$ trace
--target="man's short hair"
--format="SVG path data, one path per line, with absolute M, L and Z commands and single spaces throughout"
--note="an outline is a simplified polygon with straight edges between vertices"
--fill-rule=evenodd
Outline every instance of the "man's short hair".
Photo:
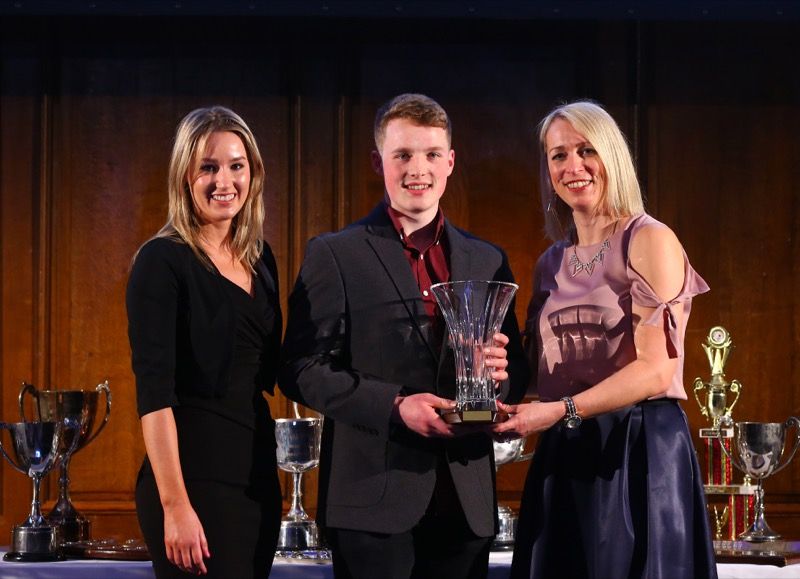
M 426 95 L 410 93 L 406 93 L 394 97 L 379 108 L 376 114 L 374 126 L 374 137 L 377 150 L 381 151 L 388 123 L 395 119 L 406 119 L 418 126 L 442 128 L 446 130 L 449 147 L 452 139 L 452 130 L 449 118 L 442 106 Z

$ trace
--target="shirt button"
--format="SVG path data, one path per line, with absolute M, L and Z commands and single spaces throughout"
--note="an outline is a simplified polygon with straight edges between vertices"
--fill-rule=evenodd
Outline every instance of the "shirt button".
M 429 294 L 430 293 L 426 290 L 425 290 L 422 292 L 423 296 L 427 297 Z
M 419 259 L 422 260 L 424 259 L 424 255 L 422 254 L 420 254 Z

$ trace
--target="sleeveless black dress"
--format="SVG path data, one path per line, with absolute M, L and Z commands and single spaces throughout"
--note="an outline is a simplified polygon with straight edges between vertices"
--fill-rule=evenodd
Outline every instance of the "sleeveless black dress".
M 266 351 L 264 345 L 275 342 L 269 337 L 281 329 L 262 285 L 254 278 L 252 298 L 236 284 L 219 275 L 236 312 L 236 330 L 229 386 L 222 396 L 207 398 L 178 393 L 179 405 L 173 407 L 177 429 L 181 466 L 190 501 L 203 526 L 211 555 L 206 561 L 209 578 L 265 578 L 269 576 L 277 541 L 282 506 L 275 454 L 274 422 L 270 417 L 268 405 L 256 380 L 262 356 L 279 354 Z M 167 560 L 164 543 L 163 513 L 150 463 L 146 458 L 138 477 L 136 492 L 137 514 L 158 578 L 195 576 L 183 572 Z

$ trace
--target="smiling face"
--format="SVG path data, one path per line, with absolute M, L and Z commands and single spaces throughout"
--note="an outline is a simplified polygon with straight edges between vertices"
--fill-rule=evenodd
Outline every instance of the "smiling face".
M 192 196 L 195 214 L 201 226 L 212 225 L 225 225 L 230 226 L 233 219 L 243 207 L 248 197 L 251 179 L 250 168 L 245 147 L 240 137 L 235 133 L 227 131 L 218 131 L 210 134 L 202 151 L 199 150 L 189 169 L 188 178 Z
M 423 226 L 432 221 L 438 210 L 439 201 L 445 190 L 447 179 L 452 173 L 454 166 L 454 151 L 450 148 L 447 133 L 444 128 L 418 125 L 405 118 L 395 118 L 387 124 L 381 150 L 373 152 L 373 163 L 376 171 L 383 176 L 386 191 L 391 207 L 414 222 L 419 226 Z
M 545 150 L 550 178 L 556 194 L 575 212 L 584 212 L 591 213 L 600 209 L 599 204 L 602 202 L 606 184 L 606 175 L 604 165 L 597 152 L 587 138 L 576 130 L 569 122 L 562 118 L 556 118 L 551 124 L 545 136 Z

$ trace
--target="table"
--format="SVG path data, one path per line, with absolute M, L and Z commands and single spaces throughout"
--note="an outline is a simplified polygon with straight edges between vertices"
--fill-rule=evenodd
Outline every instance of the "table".
M 155 579 L 149 561 L 76 560 L 48 563 L 13 563 L 5 562 L 0 559 L 0 578 L 5 579 Z M 800 564 L 781 567 L 751 564 L 717 564 L 719 579 L 800 579 Z M 332 571 L 329 563 L 280 559 L 276 559 L 269 579 L 332 579 Z M 491 553 L 489 579 L 507 579 L 511 560 L 511 552 Z M 0 558 L 5 553 L 7 549 L 0 549 Z

